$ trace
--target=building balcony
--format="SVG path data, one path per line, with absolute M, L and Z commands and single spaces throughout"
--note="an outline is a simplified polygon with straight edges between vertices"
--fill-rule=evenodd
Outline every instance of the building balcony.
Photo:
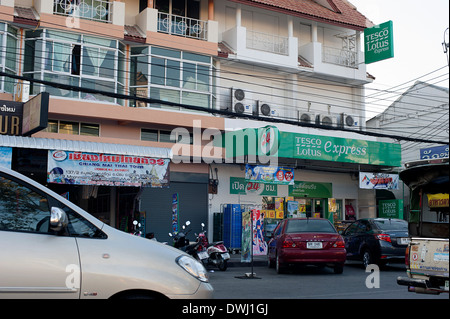
M 237 59 L 258 64 L 268 64 L 277 65 L 278 67 L 288 69 L 298 69 L 298 39 L 294 37 L 286 37 L 275 35 L 267 34 L 255 31 L 251 31 L 241 26 L 236 26 L 236 27 L 224 32 L 222 36 L 223 40 L 235 53 Z
M 363 60 L 364 54 L 359 51 L 347 50 L 342 48 L 328 47 L 324 46 L 319 42 L 312 42 L 299 47 L 299 55 L 313 65 L 314 75 L 320 78 L 331 78 L 329 77 L 344 79 L 347 83 L 356 85 L 369 83 L 371 80 L 367 78 L 366 67 Z
M 53 13 L 58 15 L 69 16 L 101 22 L 112 23 L 112 1 L 104 0 L 78 0 L 73 1 L 69 0 L 54 0 L 53 5 Z
M 369 82 L 366 74 L 366 67 L 363 61 L 361 61 L 362 53 L 356 50 L 350 50 L 339 47 L 325 47 L 319 42 L 311 42 L 300 47 L 298 45 L 298 39 L 295 37 L 286 37 L 249 30 L 241 26 L 237 26 L 224 32 L 222 36 L 223 41 L 234 53 L 234 59 L 249 63 L 256 64 L 276 66 L 281 69 L 300 70 L 299 60 L 307 61 L 310 67 L 302 68 L 301 71 L 311 72 L 311 76 L 322 78 L 336 77 L 337 78 L 344 78 L 346 82 L 357 84 L 361 84 Z

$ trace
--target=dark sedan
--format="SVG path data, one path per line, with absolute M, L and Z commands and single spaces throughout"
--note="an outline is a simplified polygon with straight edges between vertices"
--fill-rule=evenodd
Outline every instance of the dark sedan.
M 347 253 L 347 259 L 361 260 L 366 268 L 370 264 L 377 264 L 381 266 L 385 265 L 387 262 L 396 261 L 404 262 L 406 248 L 409 241 L 408 224 L 405 220 L 381 218 L 369 218 L 367 219 L 361 219 L 356 221 L 347 228 L 342 234 L 345 241 L 345 246 Z
M 342 273 L 346 257 L 343 238 L 338 233 L 334 227 L 327 219 L 313 218 L 294 218 L 281 221 L 275 229 L 272 237 L 268 245 L 268 259 L 269 267 L 275 266 L 278 273 L 282 273 L 290 264 L 309 264 L 323 266 L 327 265 L 333 267 L 335 273 Z

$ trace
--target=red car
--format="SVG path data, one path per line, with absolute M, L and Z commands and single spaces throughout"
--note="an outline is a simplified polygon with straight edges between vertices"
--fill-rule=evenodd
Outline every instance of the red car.
M 282 273 L 291 264 L 308 264 L 322 266 L 333 266 L 335 274 L 342 274 L 346 256 L 345 244 L 343 239 L 336 230 L 334 226 L 326 219 L 316 218 L 294 218 L 281 221 L 275 229 L 273 235 L 268 244 L 268 261 L 269 267 L 276 267 L 277 273 Z

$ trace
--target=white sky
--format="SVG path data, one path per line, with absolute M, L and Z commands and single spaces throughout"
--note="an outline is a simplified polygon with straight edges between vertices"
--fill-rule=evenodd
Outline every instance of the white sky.
M 367 71 L 376 78 L 372 84 L 366 86 L 366 97 L 378 93 L 373 89 L 382 90 L 388 90 L 392 88 L 400 94 L 415 83 L 415 79 L 440 86 L 449 88 L 449 70 L 447 62 L 447 58 L 442 46 L 445 31 L 449 26 L 449 0 L 348 0 L 363 14 L 376 25 L 392 19 L 394 34 L 394 58 L 367 65 Z M 399 95 L 379 95 L 375 98 L 366 99 L 366 114 L 368 119 L 381 112 L 395 100 Z M 445 37 L 448 43 L 448 30 Z

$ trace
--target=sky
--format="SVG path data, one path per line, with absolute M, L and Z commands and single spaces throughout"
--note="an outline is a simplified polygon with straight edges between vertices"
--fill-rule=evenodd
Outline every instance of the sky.
M 416 79 L 425 82 L 448 88 L 449 84 L 449 70 L 447 56 L 444 52 L 442 45 L 445 33 L 445 42 L 449 41 L 449 31 L 445 32 L 449 25 L 449 0 L 348 0 L 363 14 L 376 25 L 392 20 L 394 36 L 394 57 L 390 59 L 373 63 L 367 65 L 367 71 L 376 78 L 372 84 L 366 85 L 366 119 L 369 119 L 382 111 L 396 100 L 400 94 L 404 92 L 415 83 Z M 379 94 L 377 90 L 386 90 L 395 91 L 397 94 Z M 377 94 L 369 100 L 368 96 Z

